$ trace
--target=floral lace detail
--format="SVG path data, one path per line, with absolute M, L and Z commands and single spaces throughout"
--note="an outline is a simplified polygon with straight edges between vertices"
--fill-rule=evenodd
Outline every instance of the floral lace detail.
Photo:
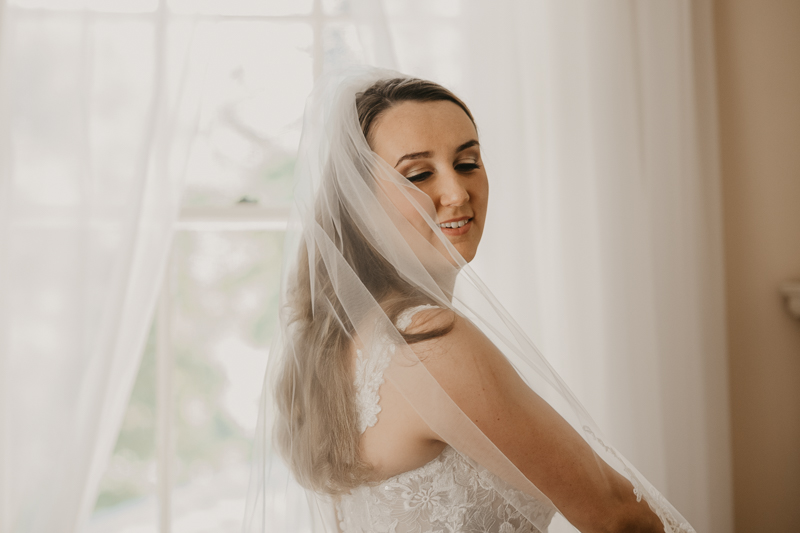
M 358 349 L 355 370 L 356 407 L 358 415 L 359 432 L 364 433 L 368 427 L 374 426 L 377 422 L 377 416 L 381 409 L 379 402 L 379 388 L 384 382 L 384 371 L 388 366 L 396 347 L 391 343 L 383 345 L 372 357 L 365 357 L 362 350 Z
M 354 382 L 356 393 L 356 407 L 358 415 L 359 432 L 364 433 L 367 428 L 374 426 L 377 422 L 377 416 L 381 409 L 379 403 L 379 390 L 384 381 L 383 375 L 391 360 L 396 348 L 389 338 L 383 338 L 378 344 L 378 349 L 369 357 L 365 356 L 362 350 L 357 349 L 356 353 L 355 374 Z M 397 318 L 396 325 L 399 330 L 404 330 L 410 325 L 414 314 L 424 309 L 436 308 L 436 306 L 426 304 L 404 310 Z
M 516 493 L 512 499 L 505 498 L 495 488 L 501 481 L 479 465 L 465 458 L 448 445 L 438 457 L 420 468 L 395 476 L 377 484 L 360 486 L 341 498 L 336 507 L 341 530 L 346 533 L 378 532 L 383 533 L 540 533 L 529 518 L 546 528 L 555 512 L 553 508 L 513 489 L 504 490 Z
M 423 310 L 428 309 L 440 309 L 439 307 L 433 305 L 426 304 L 406 309 L 401 313 L 396 320 L 396 327 L 400 330 L 404 330 L 410 326 L 414 315 Z
M 603 440 L 596 436 L 592 429 L 588 426 L 584 426 L 583 429 L 588 434 L 604 448 L 609 454 L 618 459 L 634 488 L 633 491 L 636 496 L 638 503 L 643 497 L 654 513 L 658 516 L 665 528 L 665 533 L 696 533 L 693 527 L 687 522 L 681 519 L 680 515 L 676 516 L 671 510 L 671 506 L 661 493 L 655 490 L 648 492 L 626 464 L 620 460 L 615 450 L 604 443 Z

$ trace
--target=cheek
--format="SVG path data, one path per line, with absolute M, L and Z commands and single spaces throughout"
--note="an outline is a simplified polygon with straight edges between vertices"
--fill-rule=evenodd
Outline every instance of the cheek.
M 487 176 L 485 174 L 478 180 L 476 180 L 472 194 L 470 195 L 473 201 L 473 208 L 483 214 L 486 212 L 488 203 L 489 187 Z

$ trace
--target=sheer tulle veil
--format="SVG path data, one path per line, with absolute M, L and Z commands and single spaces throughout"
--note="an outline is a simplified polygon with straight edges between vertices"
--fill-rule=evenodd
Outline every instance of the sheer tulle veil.
M 536 526 L 549 531 L 576 531 L 565 519 L 544 524 L 513 496 L 513 488 L 557 509 L 546 492 L 529 480 L 506 454 L 459 407 L 427 369 L 425 359 L 414 351 L 414 342 L 393 326 L 399 312 L 414 305 L 429 304 L 448 309 L 470 321 L 502 352 L 530 388 L 553 407 L 602 459 L 631 482 L 636 497 L 646 501 L 663 522 L 666 531 L 694 531 L 663 496 L 612 446 L 554 369 L 441 232 L 432 200 L 371 150 L 361 130 L 355 97 L 380 79 L 407 77 L 397 72 L 365 66 L 327 74 L 318 81 L 306 104 L 302 136 L 295 171 L 295 203 L 286 237 L 279 323 L 270 353 L 262 396 L 244 528 L 246 532 L 275 531 L 339 531 L 334 506 L 338 494 L 357 483 L 366 466 L 359 460 L 352 385 L 346 382 L 347 346 L 357 339 L 365 354 L 392 353 L 384 375 L 436 434 L 458 452 L 488 470 L 491 485 Z M 329 450 L 317 453 L 321 441 Z M 287 390 L 286 375 L 295 379 Z M 375 268 L 362 265 L 368 259 Z

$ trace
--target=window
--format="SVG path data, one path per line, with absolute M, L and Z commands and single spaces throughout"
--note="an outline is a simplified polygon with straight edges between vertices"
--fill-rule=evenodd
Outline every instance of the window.
M 160 514 L 162 527 L 169 521 L 169 531 L 239 531 L 249 472 L 250 443 L 256 419 L 256 407 L 275 316 L 283 232 L 246 229 L 221 231 L 183 229 L 176 236 L 165 291 L 111 462 L 104 478 L 93 521 L 96 531 L 156 531 L 156 515 Z
M 193 31 L 194 46 L 208 54 L 207 72 L 198 135 L 188 162 L 183 205 L 160 302 L 122 427 L 87 531 L 108 533 L 239 532 L 249 476 L 251 443 L 266 360 L 275 322 L 283 240 L 291 198 L 291 181 L 305 98 L 324 65 L 349 60 L 354 51 L 355 31 L 349 19 L 347 2 L 342 0 L 167 0 L 169 19 L 177 31 Z M 139 1 L 135 22 L 152 33 L 158 10 L 165 8 L 154 1 L 146 10 Z M 74 4 L 50 6 L 51 11 L 63 14 L 76 7 L 95 7 L 90 0 L 74 0 Z M 97 10 L 97 16 L 119 20 L 121 15 Z M 125 2 L 118 3 L 117 10 L 127 10 Z

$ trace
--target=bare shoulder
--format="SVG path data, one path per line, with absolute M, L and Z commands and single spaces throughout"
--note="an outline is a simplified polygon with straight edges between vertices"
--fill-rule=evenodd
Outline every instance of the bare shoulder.
M 445 334 L 411 345 L 412 349 L 445 390 L 458 402 L 462 394 L 477 400 L 476 393 L 494 391 L 509 391 L 508 386 L 526 386 L 503 354 L 479 328 L 468 319 L 450 310 L 438 308 L 424 310 L 416 313 L 410 326 L 406 329 L 407 333 L 421 333 L 439 328 L 447 330 Z M 497 397 L 492 397 L 492 403 L 496 402 Z
M 519 469 L 536 486 L 546 494 L 568 519 L 582 531 L 596 531 L 599 524 L 633 521 L 638 524 L 658 525 L 658 520 L 646 505 L 638 505 L 629 482 L 599 458 L 584 439 L 545 401 L 529 387 L 504 355 L 476 325 L 456 313 L 450 330 L 446 335 L 411 346 L 426 368 L 458 406 L 476 425 Z
M 460 409 L 466 415 L 490 438 L 501 436 L 508 437 L 519 424 L 530 420 L 530 416 L 521 419 L 520 406 L 529 413 L 547 409 L 547 405 L 527 385 L 497 346 L 469 319 L 448 309 L 426 309 L 415 313 L 411 323 L 405 331 L 406 335 L 423 334 L 439 328 L 446 333 L 416 342 L 410 342 L 409 347 L 439 385 Z

